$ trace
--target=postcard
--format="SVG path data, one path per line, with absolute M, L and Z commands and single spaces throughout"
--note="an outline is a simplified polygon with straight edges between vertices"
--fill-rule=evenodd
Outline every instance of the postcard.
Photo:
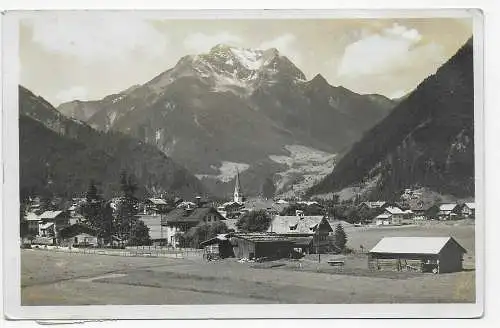
M 484 176 L 482 62 L 483 40 L 481 11 L 463 10 L 350 11 L 320 10 L 189 11 L 11 11 L 3 16 L 4 200 L 4 262 L 6 314 L 11 319 L 42 319 L 317 318 L 474 318 L 483 314 L 484 278 Z

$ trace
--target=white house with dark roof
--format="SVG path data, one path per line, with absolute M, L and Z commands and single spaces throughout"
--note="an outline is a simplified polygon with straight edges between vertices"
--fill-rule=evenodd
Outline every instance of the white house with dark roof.
M 461 214 L 466 217 L 473 217 L 475 216 L 475 212 L 476 204 L 471 202 L 467 202 L 469 203 L 464 203 L 461 210 Z

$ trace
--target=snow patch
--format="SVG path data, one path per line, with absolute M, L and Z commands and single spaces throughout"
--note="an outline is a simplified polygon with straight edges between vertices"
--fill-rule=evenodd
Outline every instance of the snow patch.
M 248 69 L 252 70 L 256 70 L 263 66 L 263 62 L 264 64 L 262 53 L 260 53 L 246 49 L 241 49 L 231 48 L 231 51 L 236 58 L 242 65 Z

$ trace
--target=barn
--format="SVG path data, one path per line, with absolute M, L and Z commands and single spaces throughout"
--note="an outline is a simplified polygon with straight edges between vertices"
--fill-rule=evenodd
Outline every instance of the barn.
M 261 258 L 284 258 L 289 257 L 292 249 L 292 243 L 288 238 L 271 233 L 239 233 L 231 235 L 230 242 L 232 246 L 235 257 L 240 258 L 254 259 Z
M 368 260 L 368 266 L 370 270 L 401 271 L 444 273 L 461 271 L 463 256 L 467 251 L 452 237 L 385 237 L 374 248 L 370 250 Z

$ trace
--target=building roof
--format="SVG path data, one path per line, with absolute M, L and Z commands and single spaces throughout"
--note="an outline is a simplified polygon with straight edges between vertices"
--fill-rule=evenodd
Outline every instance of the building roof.
M 198 207 L 200 208 L 195 208 L 191 210 L 180 208 L 174 209 L 167 214 L 164 218 L 166 223 L 194 223 L 201 222 L 209 213 L 213 213 L 217 215 L 221 221 L 225 219 L 215 208 L 211 207 Z
M 439 206 L 439 210 L 442 211 L 450 211 L 454 210 L 457 206 L 457 204 L 451 203 L 449 204 L 442 204 Z
M 46 229 L 54 225 L 54 223 L 53 222 L 50 222 L 40 225 L 41 230 L 42 229 Z
M 26 214 L 25 219 L 28 221 L 39 221 L 41 220 L 38 215 L 32 212 L 30 212 Z
M 361 203 L 363 204 L 370 208 L 379 208 L 384 206 L 387 202 L 383 201 L 372 201 L 370 202 L 365 202 Z
M 267 200 L 260 198 L 251 198 L 253 199 L 248 199 L 245 203 L 245 208 L 249 210 L 249 211 L 254 210 L 271 210 L 279 213 L 289 205 L 286 204 L 274 202 L 273 200 Z
M 385 210 L 391 214 L 405 214 L 405 212 L 400 209 L 401 208 L 395 207 L 386 207 Z
M 54 219 L 62 213 L 64 212 L 62 211 L 58 210 L 60 211 L 46 211 L 42 213 L 39 217 L 39 218 L 43 220 L 44 219 Z
M 468 207 L 470 209 L 475 209 L 476 205 L 475 203 L 465 203 L 464 205 Z
M 289 239 L 291 241 L 293 245 L 300 246 L 309 246 L 313 241 L 313 236 L 299 237 L 295 237 L 291 236 L 293 237 L 288 237 L 288 241 Z
M 166 201 L 167 200 L 156 198 L 148 198 L 147 200 L 149 201 L 155 205 L 168 205 Z
M 329 226 L 329 230 L 333 231 L 327 219 L 323 216 L 282 216 L 276 215 L 272 220 L 267 232 L 282 233 L 314 233 L 319 225 L 323 220 Z
M 231 238 L 238 238 L 243 239 L 254 242 L 278 242 L 276 241 L 285 242 L 292 242 L 285 236 L 281 236 L 277 234 L 273 233 L 259 232 L 261 233 L 235 233 L 230 235 Z
M 224 241 L 229 240 L 230 236 L 230 234 L 218 234 L 218 235 L 214 237 L 204 241 L 200 243 L 200 246 L 203 247 L 209 245 L 210 245 Z
M 454 243 L 466 253 L 466 250 L 461 246 L 451 237 L 385 237 L 379 241 L 377 245 L 370 250 L 370 253 L 383 253 L 406 254 L 439 254 L 446 244 L 450 242 Z
M 392 216 L 391 215 L 383 213 L 384 214 L 381 214 L 377 216 L 376 215 L 376 219 L 388 219 Z
M 193 202 L 187 201 L 183 201 L 176 206 L 178 208 L 194 207 L 197 205 Z

